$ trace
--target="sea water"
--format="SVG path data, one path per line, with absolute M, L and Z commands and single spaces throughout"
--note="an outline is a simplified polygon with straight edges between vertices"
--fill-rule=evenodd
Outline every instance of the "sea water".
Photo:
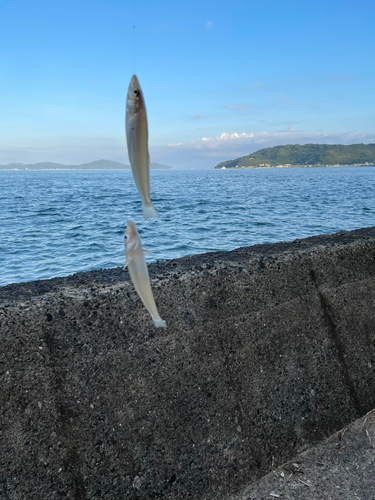
M 335 168 L 250 169 L 246 170 L 165 170 L 151 171 L 152 199 L 160 214 L 160 219 L 143 220 L 141 202 L 130 171 L 0 171 L 0 285 L 67 275 L 75 272 L 120 266 L 124 264 L 124 230 L 129 220 L 134 220 L 145 248 L 153 253 L 145 257 L 149 262 L 220 250 L 231 250 L 242 246 L 293 240 L 319 234 L 348 230 L 375 225 L 375 167 L 340 167 Z

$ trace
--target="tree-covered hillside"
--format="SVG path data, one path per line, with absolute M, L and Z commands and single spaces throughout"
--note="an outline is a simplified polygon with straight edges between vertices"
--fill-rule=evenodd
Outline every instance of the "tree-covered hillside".
M 349 165 L 358 163 L 362 164 L 367 162 L 375 164 L 375 144 L 336 145 L 320 144 L 308 144 L 304 145 L 288 145 L 262 149 L 255 152 L 247 156 L 219 163 L 215 168 L 231 168 L 268 166 L 272 167 L 280 165 L 334 165 L 338 164 L 343 165 Z

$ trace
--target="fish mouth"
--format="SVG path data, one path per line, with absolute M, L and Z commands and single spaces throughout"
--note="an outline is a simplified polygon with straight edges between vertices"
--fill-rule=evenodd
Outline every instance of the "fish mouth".
M 140 87 L 139 82 L 139 81 L 136 75 L 134 74 L 131 79 L 130 84 L 130 85 L 134 87 L 138 87 L 138 88 Z
M 137 234 L 137 230 L 135 225 L 134 222 L 130 221 L 129 221 L 125 231 L 125 237 L 129 237 L 134 236 Z

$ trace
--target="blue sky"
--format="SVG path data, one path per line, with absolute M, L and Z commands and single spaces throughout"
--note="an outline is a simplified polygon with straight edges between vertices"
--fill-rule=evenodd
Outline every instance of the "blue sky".
M 66 163 L 81 163 L 104 158 L 128 163 L 124 127 L 126 91 L 132 74 L 136 73 L 142 86 L 148 111 L 151 159 L 178 168 L 211 168 L 221 161 L 250 153 L 260 148 L 282 144 L 375 142 L 375 1 L 267 0 L 228 1 L 106 0 L 74 1 L 0 0 L 0 163 L 52 161 Z

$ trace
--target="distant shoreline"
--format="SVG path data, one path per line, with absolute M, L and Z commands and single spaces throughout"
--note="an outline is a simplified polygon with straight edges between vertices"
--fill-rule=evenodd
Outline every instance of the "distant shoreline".
M 267 166 L 252 166 L 230 167 L 214 167 L 214 169 L 221 170 L 236 170 L 257 169 L 279 169 L 302 168 L 329 168 L 352 167 L 375 167 L 375 164 L 346 164 L 326 165 L 322 165 L 316 164 L 318 165 L 289 165 Z
M 55 171 L 131 171 L 131 169 L 129 168 L 117 168 L 108 169 L 110 168 L 97 169 L 91 168 L 92 169 L 87 169 L 81 168 L 83 169 L 73 168 L 72 169 L 66 168 L 46 169 L 40 168 L 39 169 L 33 168 L 10 168 L 12 169 L 5 168 L 1 168 L 0 166 L 0 171 Z M 151 168 L 151 170 L 175 170 L 171 167 L 169 168 Z
M 0 170 L 10 170 L 15 171 L 19 170 L 23 171 L 40 170 L 61 170 L 65 171 L 88 170 L 131 170 L 131 165 L 115 161 L 101 159 L 103 160 L 98 160 L 87 163 L 79 164 L 65 164 L 54 162 L 48 162 L 28 163 L 14 162 L 3 165 L 0 165 Z M 151 162 L 149 167 L 153 170 L 160 170 L 158 169 L 166 170 L 173 169 L 173 167 L 155 162 Z
M 375 167 L 375 164 L 361 164 L 341 165 L 297 165 L 269 166 L 229 167 L 230 168 L 225 167 L 217 168 L 219 167 L 200 169 L 176 169 L 179 170 L 228 170 L 233 171 L 259 169 L 282 169 L 305 168 L 303 169 L 312 168 L 330 168 L 353 167 Z M 89 168 L 40 168 L 2 168 L 0 165 L 0 171 L 18 171 L 22 172 L 27 171 L 31 172 L 32 171 L 82 171 L 127 171 L 131 172 L 131 168 L 105 168 L 101 169 Z M 177 170 L 172 167 L 166 168 L 162 168 L 151 168 L 151 170 Z

